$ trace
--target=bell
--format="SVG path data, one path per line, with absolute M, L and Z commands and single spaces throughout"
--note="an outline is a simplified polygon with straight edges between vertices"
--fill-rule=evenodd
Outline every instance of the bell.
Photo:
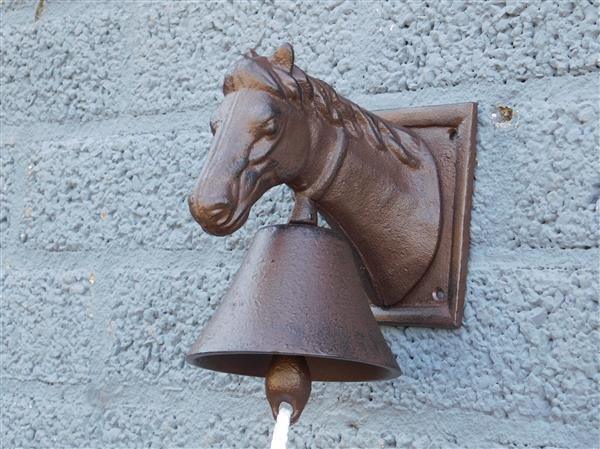
M 292 423 L 298 419 L 310 392 L 310 381 L 366 381 L 390 379 L 399 376 L 400 370 L 378 327 L 370 308 L 359 260 L 346 239 L 332 230 L 305 224 L 287 224 L 264 227 L 260 229 L 221 304 L 187 355 L 188 363 L 207 369 L 242 375 L 266 377 L 267 395 L 275 417 L 281 402 L 288 402 L 293 408 Z

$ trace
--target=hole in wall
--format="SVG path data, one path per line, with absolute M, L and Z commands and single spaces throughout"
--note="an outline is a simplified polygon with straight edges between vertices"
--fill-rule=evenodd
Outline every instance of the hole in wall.
M 497 109 L 499 114 L 500 120 L 504 122 L 508 122 L 512 121 L 513 117 L 513 110 L 511 107 L 505 106 L 498 106 Z
M 490 115 L 497 128 L 508 128 L 512 127 L 516 125 L 517 113 L 513 107 L 501 104 L 495 106 L 494 112 Z

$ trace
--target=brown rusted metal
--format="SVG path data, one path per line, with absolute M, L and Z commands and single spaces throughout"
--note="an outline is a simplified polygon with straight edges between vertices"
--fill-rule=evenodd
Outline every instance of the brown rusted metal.
M 223 372 L 262 377 L 266 376 L 274 354 L 305 357 L 312 381 L 359 381 L 391 379 L 399 375 L 400 370 L 369 308 L 369 303 L 363 287 L 364 280 L 355 253 L 344 237 L 331 230 L 304 224 L 288 224 L 260 228 L 219 307 L 188 354 L 187 360 L 197 366 Z
M 318 217 L 316 205 L 312 200 L 308 198 L 301 195 L 296 195 L 294 208 L 290 217 L 289 222 L 292 223 L 300 223 L 316 225 L 318 224 Z
M 422 110 L 401 110 L 374 114 L 343 98 L 324 82 L 311 77 L 295 66 L 292 46 L 284 45 L 268 58 L 251 53 L 243 57 L 224 81 L 225 99 L 214 115 L 210 125 L 216 137 L 197 185 L 189 199 L 191 213 L 205 230 L 216 235 L 230 234 L 243 225 L 253 204 L 270 188 L 285 183 L 299 195 L 311 201 L 332 227 L 347 237 L 359 256 L 369 279 L 368 294 L 379 319 L 390 323 L 443 326 L 460 326 L 468 245 L 468 225 L 474 156 L 475 104 L 436 107 Z
M 267 395 L 275 416 L 281 400 L 294 406 L 293 421 L 297 420 L 308 398 L 311 381 L 357 381 L 390 379 L 401 373 L 374 320 L 396 324 L 454 327 L 461 325 L 464 300 L 475 151 L 476 111 L 475 103 L 370 112 L 337 94 L 332 87 L 295 67 L 292 46 L 284 45 L 269 58 L 251 52 L 243 57 L 223 83 L 224 100 L 210 122 L 215 139 L 197 184 L 189 198 L 190 212 L 206 231 L 215 235 L 228 235 L 243 226 L 254 203 L 272 187 L 284 183 L 295 191 L 296 204 L 289 223 L 260 229 L 221 305 L 187 356 L 188 362 L 207 369 L 252 376 L 266 376 Z M 317 211 L 325 217 L 332 230 L 317 227 Z
M 297 422 L 309 398 L 311 390 L 311 379 L 308 366 L 304 357 L 294 356 L 273 356 L 265 380 L 265 386 L 266 394 L 272 410 L 273 416 L 276 420 L 281 402 L 286 402 L 292 406 L 291 424 Z
M 476 150 L 477 105 L 473 103 L 378 111 L 378 115 L 392 123 L 406 127 L 419 136 L 428 145 L 436 162 L 441 189 L 442 221 L 437 251 L 428 269 L 416 285 L 406 294 L 401 302 L 390 308 L 384 309 L 373 305 L 372 309 L 378 321 L 393 324 L 438 327 L 460 327 L 463 315 L 469 244 L 469 233 Z

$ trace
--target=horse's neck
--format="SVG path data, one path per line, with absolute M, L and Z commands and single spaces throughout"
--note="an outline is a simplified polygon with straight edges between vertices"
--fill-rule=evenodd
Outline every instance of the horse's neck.
M 326 191 L 322 193 L 321 197 L 315 199 L 324 214 L 344 228 L 344 223 L 349 224 L 354 229 L 360 228 L 361 233 L 370 231 L 373 216 L 381 214 L 386 204 L 390 206 L 404 200 L 402 195 L 407 186 L 401 175 L 402 170 L 398 161 L 390 152 L 382 151 L 372 148 L 366 141 L 351 139 L 348 144 L 344 157 Z
M 371 143 L 365 138 L 361 139 L 351 138 L 344 129 L 331 126 L 325 126 L 311 149 L 308 162 L 301 179 L 302 188 L 293 185 L 294 190 L 315 201 L 321 211 L 343 227 L 344 223 L 356 224 L 360 232 L 374 231 L 371 225 L 373 215 L 379 215 L 392 208 L 398 213 L 404 212 L 418 219 L 415 214 L 419 214 L 419 198 L 414 198 L 415 189 L 424 193 L 430 188 L 423 185 L 423 173 L 404 164 L 390 151 L 373 148 Z M 426 171 L 428 165 L 434 164 L 430 154 L 418 154 Z M 404 217 L 398 217 L 397 220 L 401 226 Z
M 333 227 L 338 228 L 355 246 L 372 278 L 373 286 L 380 301 L 388 305 L 395 304 L 418 281 L 428 267 L 437 246 L 440 218 L 439 184 L 434 161 L 426 146 L 418 144 L 419 168 L 413 168 L 403 163 L 390 151 L 373 148 L 366 140 L 350 139 L 342 161 L 326 190 L 315 201 L 319 210 Z
M 327 190 L 336 177 L 345 157 L 348 147 L 348 139 L 345 131 L 341 128 L 337 128 L 320 122 L 315 120 L 316 126 L 311 132 L 312 140 L 308 151 L 306 163 L 297 179 L 294 180 L 288 184 L 295 192 L 300 194 L 315 201 L 319 199 Z

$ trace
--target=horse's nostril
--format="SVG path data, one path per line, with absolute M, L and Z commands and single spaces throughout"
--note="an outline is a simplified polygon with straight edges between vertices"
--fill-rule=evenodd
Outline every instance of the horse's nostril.
M 225 225 L 231 217 L 233 213 L 233 209 L 229 201 L 208 201 L 201 199 L 196 195 L 192 194 L 188 199 L 188 203 L 190 211 L 195 220 L 205 229 L 209 228 L 211 229 Z
M 208 215 L 212 217 L 215 216 L 223 214 L 226 210 L 227 209 L 223 206 L 218 206 L 208 210 Z
M 224 223 L 229 217 L 231 213 L 231 209 L 230 209 L 229 205 L 222 203 L 216 204 L 205 208 L 205 214 L 208 219 L 219 224 Z

